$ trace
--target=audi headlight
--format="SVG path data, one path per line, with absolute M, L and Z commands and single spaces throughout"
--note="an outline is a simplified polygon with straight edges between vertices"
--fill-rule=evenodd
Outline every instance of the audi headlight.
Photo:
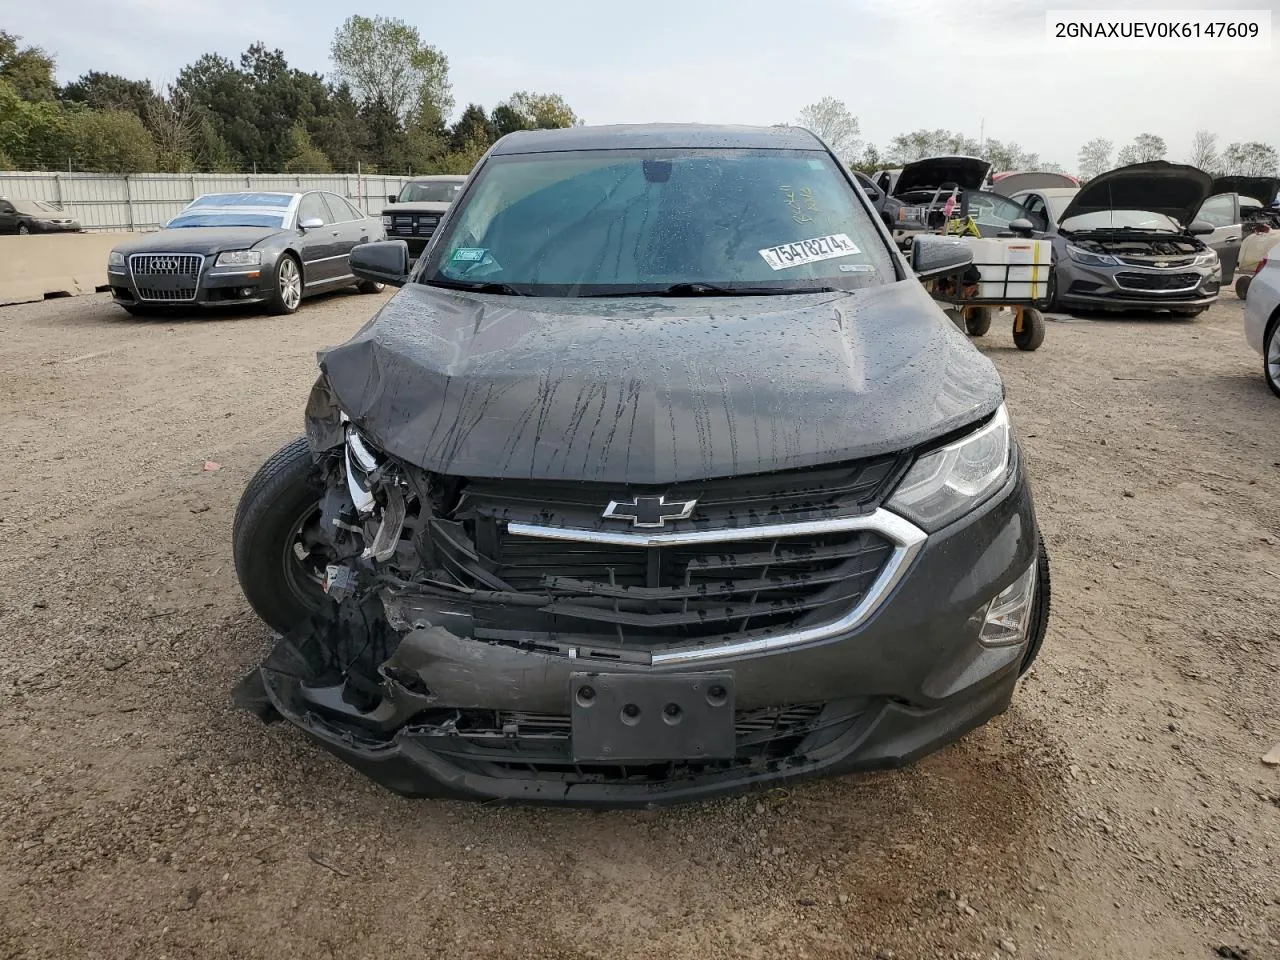
M 1066 249 L 1069 257 L 1075 262 L 1085 265 L 1097 266 L 1118 265 L 1119 261 L 1111 255 L 1093 253 L 1071 245 L 1067 245 Z
M 217 258 L 214 266 L 255 266 L 261 264 L 262 256 L 261 250 L 234 250 L 220 253 Z
M 125 256 L 121 252 L 112 250 L 109 254 L 108 259 L 108 266 L 118 266 L 122 267 L 126 265 Z
M 991 496 L 1005 480 L 1011 463 L 1012 441 L 1006 407 L 1002 404 L 989 422 L 965 437 L 920 457 L 909 470 L 887 504 L 894 511 L 915 522 L 930 532 L 939 529 L 975 508 Z

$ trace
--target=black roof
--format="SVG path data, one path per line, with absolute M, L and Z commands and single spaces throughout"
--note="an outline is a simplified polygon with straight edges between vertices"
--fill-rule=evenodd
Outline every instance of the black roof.
M 771 127 L 691 124 L 636 124 L 622 125 L 583 126 L 548 130 L 517 131 L 501 138 L 492 150 L 494 155 L 590 150 L 659 148 L 687 148 L 823 150 L 821 142 L 809 131 L 799 127 Z

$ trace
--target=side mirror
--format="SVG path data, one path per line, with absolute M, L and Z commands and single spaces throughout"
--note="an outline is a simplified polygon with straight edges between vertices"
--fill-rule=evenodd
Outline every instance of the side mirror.
M 324 222 L 321 218 L 313 218 L 302 219 L 299 223 L 299 228 L 305 231 L 306 230 L 317 229 L 324 226 Z
M 395 204 L 398 200 L 398 195 L 388 195 L 387 198 L 388 203 Z
M 1010 230 L 1017 234 L 1024 234 L 1032 232 L 1035 228 L 1035 224 L 1029 218 L 1021 217 L 1013 220 L 1009 223 Z
M 403 240 L 391 240 L 358 244 L 352 248 L 349 257 L 351 271 L 357 279 L 384 283 L 395 286 L 402 286 L 407 282 L 410 269 L 410 259 L 407 243 Z
M 1202 220 L 1193 220 L 1188 228 L 1188 232 L 1192 235 L 1198 236 L 1212 234 L 1216 228 L 1211 224 Z
M 973 260 L 972 248 L 961 238 L 932 235 L 922 235 L 914 238 L 911 257 L 913 269 L 919 279 L 930 279 L 960 272 L 972 264 Z

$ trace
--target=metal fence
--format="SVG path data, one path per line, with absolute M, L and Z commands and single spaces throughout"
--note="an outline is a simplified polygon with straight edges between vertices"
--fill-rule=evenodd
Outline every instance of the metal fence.
M 319 189 L 342 195 L 366 212 L 377 215 L 390 194 L 398 194 L 408 177 L 359 174 L 140 174 L 124 176 L 111 174 L 39 172 L 0 172 L 0 197 L 48 201 L 79 220 L 85 230 L 156 230 L 176 215 L 191 201 L 204 194 L 243 191 L 294 192 Z

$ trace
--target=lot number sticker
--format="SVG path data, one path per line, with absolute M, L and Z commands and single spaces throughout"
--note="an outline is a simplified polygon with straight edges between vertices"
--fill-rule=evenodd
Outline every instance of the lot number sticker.
M 846 234 L 835 234 L 762 249 L 758 251 L 767 264 L 775 271 L 805 264 L 857 254 L 861 251 Z

